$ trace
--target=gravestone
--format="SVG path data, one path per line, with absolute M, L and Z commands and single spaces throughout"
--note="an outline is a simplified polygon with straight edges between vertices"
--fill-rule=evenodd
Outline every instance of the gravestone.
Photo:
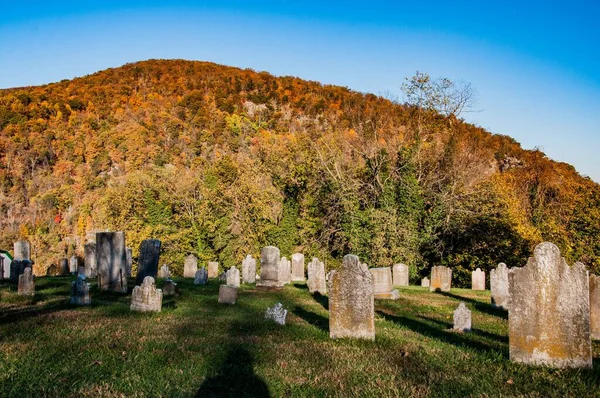
M 14 252 L 13 260 L 24 261 L 31 261 L 30 252 L 30 245 L 28 241 L 21 240 L 19 241 L 15 241 L 13 246 Z
M 82 266 L 78 266 L 77 275 L 78 276 L 82 275 L 85 276 L 85 268 Z
M 591 338 L 596 340 L 600 340 L 600 277 L 590 274 L 589 286 L 590 290 L 589 296 L 590 298 L 590 328 Z
M 58 266 L 55 264 L 51 264 L 48 268 L 46 272 L 46 276 L 57 276 L 60 274 L 60 270 Z
M 409 269 L 407 265 L 403 264 L 397 264 L 393 266 L 393 286 L 409 286 Z
M 280 261 L 279 272 L 279 281 L 285 283 L 283 284 L 287 284 L 291 283 L 291 261 L 287 260 L 287 258 L 286 257 L 282 257 Z
M 196 257 L 192 254 L 191 254 L 186 257 L 184 264 L 184 275 L 182 275 L 186 278 L 194 278 L 196 273 L 198 269 L 198 261 Z
M 10 265 L 10 281 L 17 283 L 19 279 L 19 276 L 24 272 L 26 268 L 32 268 L 33 263 L 29 260 L 13 260 Z
M 305 281 L 305 272 L 304 263 L 305 261 L 304 254 L 300 253 L 294 253 L 291 258 L 291 281 Z
M 226 285 L 224 284 L 220 286 L 219 290 L 218 303 L 230 304 L 233 305 L 236 303 L 238 292 L 238 287 Z
M 166 264 L 161 266 L 157 273 L 157 278 L 166 279 L 166 278 L 170 278 L 170 271 L 168 265 L 167 266 Z
M 64 276 L 69 274 L 70 269 L 69 268 L 69 263 L 67 258 L 61 258 L 59 259 L 59 263 L 60 275 Z
M 421 287 L 425 287 L 429 288 L 430 286 L 430 280 L 426 277 L 424 278 L 422 278 L 421 283 Z
M 85 275 L 78 275 L 77 279 L 74 281 L 72 283 L 70 302 L 71 304 L 83 306 L 89 305 L 91 304 L 90 289 L 90 283 L 86 283 L 86 279 Z
M 344 256 L 341 268 L 330 272 L 330 277 L 328 282 L 329 300 L 329 322 L 330 338 L 357 338 L 374 340 L 375 336 L 373 287 L 373 276 L 365 264 L 361 264 L 357 256 L 349 254 Z
M 491 302 L 494 307 L 500 308 L 508 310 L 509 290 L 508 275 L 509 271 L 505 263 L 499 263 L 496 269 L 492 269 L 490 273 L 490 280 Z
M 240 285 L 240 273 L 238 269 L 234 266 L 233 266 L 227 271 L 226 276 L 226 281 L 227 285 L 232 286 L 239 287 Z
M 206 284 L 208 280 L 208 273 L 205 267 L 201 267 L 195 274 L 194 284 L 197 285 L 206 285 Z
M 327 295 L 327 284 L 324 263 L 320 261 L 315 256 L 308 265 L 308 279 L 307 283 L 308 289 L 311 294 L 317 292 L 322 295 Z
M 162 289 L 163 295 L 164 297 L 169 296 L 174 296 L 178 295 L 178 292 L 177 283 L 170 279 L 166 279 L 163 283 Z
M 128 247 L 126 247 L 126 263 L 125 274 L 127 278 L 131 277 L 132 273 L 132 264 L 133 260 L 132 255 L 132 248 Z
M 69 260 L 69 270 L 72 275 L 76 274 L 78 269 L 79 263 L 77 256 L 73 255 L 72 255 Z
M 266 246 L 261 251 L 261 269 L 260 280 L 256 284 L 257 287 L 272 287 L 279 288 L 284 286 L 284 282 L 280 281 L 280 252 L 278 248 L 273 246 Z
M 265 312 L 265 320 L 272 320 L 276 323 L 280 325 L 285 325 L 286 321 L 286 318 L 288 311 L 284 309 L 282 303 L 277 303 L 271 308 L 267 308 Z
M 461 332 L 467 332 L 471 331 L 471 312 L 466 306 L 464 302 L 461 302 L 458 307 L 453 313 L 453 330 Z
M 371 268 L 370 271 L 373 276 L 373 291 L 375 299 L 388 299 L 395 300 L 399 298 L 399 292 L 393 288 L 392 281 L 392 273 L 390 267 L 383 267 L 379 268 Z
M 534 249 L 533 257 L 529 258 L 525 267 L 509 269 L 509 356 L 512 361 L 529 364 L 550 366 L 560 368 L 592 367 L 592 356 L 590 332 L 589 275 L 584 265 L 576 262 L 571 268 L 562 257 L 558 247 L 548 242 L 543 242 Z
M 256 261 L 251 255 L 247 255 L 245 259 L 242 262 L 242 282 L 250 284 L 256 282 Z
M 18 280 L 18 294 L 25 296 L 35 296 L 35 288 L 34 277 L 32 273 L 32 267 L 26 267 L 23 273 L 19 275 Z
M 146 276 L 140 286 L 135 286 L 132 292 L 130 309 L 131 311 L 146 312 L 160 312 L 162 307 L 163 293 L 161 289 L 157 289 L 156 287 L 154 278 L 150 276 Z
M 452 272 L 450 268 L 443 266 L 434 266 L 432 268 L 430 282 L 430 291 L 434 291 L 449 292 L 451 288 Z
M 96 277 L 96 243 L 91 242 L 84 245 L 84 263 L 85 273 L 86 277 L 91 278 Z
M 219 265 L 219 263 L 217 262 L 211 261 L 213 262 L 208 262 L 208 277 L 211 278 L 217 278 L 219 275 L 218 271 Z
M 125 276 L 126 253 L 125 238 L 124 232 L 98 232 L 96 235 L 96 268 L 98 279 L 98 283 L 100 290 L 108 290 L 118 292 L 127 293 L 127 280 Z
M 141 242 L 140 247 L 137 265 L 138 267 L 136 278 L 136 285 L 141 284 L 147 276 L 151 276 L 153 279 L 157 277 L 160 253 L 161 245 L 161 241 L 157 239 L 148 239 Z
M 479 268 L 476 269 L 476 270 L 472 272 L 472 290 L 486 290 L 485 287 L 485 272 L 483 271 Z

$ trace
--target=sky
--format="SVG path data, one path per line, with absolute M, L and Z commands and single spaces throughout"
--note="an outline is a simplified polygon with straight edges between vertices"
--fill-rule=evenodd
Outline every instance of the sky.
M 574 165 L 580 173 L 600 183 L 600 67 L 600 2 L 590 1 L 447 1 L 266 1 L 125 1 L 101 0 L 48 2 L 44 1 L 11 2 L 0 0 L 0 88 L 38 85 L 86 75 L 104 69 L 151 58 L 201 60 L 297 77 L 403 99 L 400 88 L 405 79 L 418 71 L 453 80 L 470 82 L 477 92 L 476 112 L 460 115 L 466 120 L 492 132 L 512 136 L 527 149 L 539 148 L 550 158 Z

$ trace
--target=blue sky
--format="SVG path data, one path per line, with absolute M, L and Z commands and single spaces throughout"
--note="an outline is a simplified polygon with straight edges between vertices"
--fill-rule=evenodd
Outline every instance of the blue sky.
M 177 58 L 209 61 L 270 72 L 276 75 L 291 75 L 377 94 L 389 93 L 401 97 L 400 84 L 418 70 L 434 76 L 471 82 L 478 92 L 477 112 L 462 115 L 465 119 L 493 132 L 512 136 L 527 149 L 539 147 L 551 158 L 573 164 L 580 173 L 600 181 L 600 38 L 600 2 L 583 1 L 555 2 L 530 1 L 525 4 L 515 1 L 461 2 L 421 1 L 320 2 L 309 0 L 300 2 L 266 1 L 171 1 L 91 1 L 0 3 L 0 88 L 42 84 L 85 75 L 103 69 L 150 58 Z

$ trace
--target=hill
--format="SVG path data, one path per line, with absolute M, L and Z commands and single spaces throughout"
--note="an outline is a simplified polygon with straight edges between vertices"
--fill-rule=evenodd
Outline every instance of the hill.
M 17 237 L 31 240 L 37 274 L 62 257 L 82 253 L 82 246 L 91 230 L 126 230 L 128 243 L 136 252 L 142 239 L 153 237 L 163 240 L 163 261 L 179 272 L 185 256 L 193 251 L 204 261 L 216 259 L 226 267 L 239 263 L 249 253 L 256 256 L 263 245 L 275 244 L 288 256 L 296 250 L 318 256 L 334 267 L 345 253 L 352 252 L 371 265 L 388 266 L 398 261 L 412 265 L 413 279 L 426 274 L 433 263 L 452 266 L 457 284 L 465 283 L 476 266 L 487 270 L 502 261 L 511 266 L 522 265 L 534 245 L 545 239 L 556 243 L 569 261 L 582 261 L 594 271 L 600 271 L 600 186 L 578 174 L 572 166 L 550 160 L 542 152 L 524 150 L 510 137 L 493 134 L 465 122 L 345 88 L 203 62 L 151 60 L 106 70 L 84 77 L 43 86 L 0 90 L 0 248 L 10 248 Z

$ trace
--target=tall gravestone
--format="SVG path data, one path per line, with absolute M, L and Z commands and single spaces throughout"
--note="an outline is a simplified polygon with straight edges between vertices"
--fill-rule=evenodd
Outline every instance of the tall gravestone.
M 450 268 L 443 266 L 434 266 L 432 268 L 430 282 L 430 291 L 434 291 L 449 292 L 451 288 L 452 272 Z
M 294 253 L 291 258 L 291 281 L 305 281 L 305 266 L 304 268 L 305 259 L 304 254 L 300 253 Z
M 226 276 L 226 281 L 227 285 L 232 286 L 239 287 L 240 285 L 240 273 L 238 269 L 234 266 L 227 271 Z
M 14 252 L 13 260 L 10 265 L 9 276 L 10 280 L 16 284 L 19 280 L 19 276 L 24 272 L 26 268 L 33 268 L 33 263 L 30 258 L 30 246 L 28 241 L 16 241 L 13 248 Z
M 206 284 L 208 280 L 208 273 L 205 267 L 201 267 L 198 271 L 196 271 L 194 282 L 195 285 L 206 285 Z
M 186 258 L 184 262 L 184 275 L 182 275 L 186 278 L 194 278 L 197 270 L 198 270 L 198 261 L 196 257 L 192 254 L 191 254 L 186 257 Z
M 287 260 L 287 258 L 286 257 L 282 257 L 280 261 L 279 272 L 279 281 L 285 284 L 289 284 L 291 281 L 291 261 Z
M 96 268 L 97 270 L 96 263 L 96 243 L 92 242 L 84 244 L 84 261 L 85 273 L 86 277 L 91 278 L 96 277 Z
M 375 336 L 373 287 L 373 277 L 366 264 L 361 264 L 357 256 L 349 254 L 344 256 L 341 268 L 330 273 L 328 289 L 329 293 L 329 326 L 331 338 L 358 338 L 374 340 Z
M 407 265 L 403 264 L 395 264 L 393 267 L 393 285 L 398 286 L 409 286 L 409 269 Z
M 280 252 L 278 248 L 273 246 L 266 246 L 261 251 L 261 270 L 260 279 L 257 283 L 257 287 L 274 287 L 279 288 L 284 286 L 284 282 L 280 281 Z
M 590 274 L 589 287 L 590 291 L 589 295 L 590 299 L 590 328 L 591 338 L 596 340 L 600 340 L 600 277 L 592 274 Z
M 13 259 L 16 260 L 25 261 L 25 260 L 29 261 L 31 260 L 30 253 L 30 245 L 28 241 L 21 240 L 19 241 L 15 241 L 13 246 L 14 252 L 14 254 Z
M 397 290 L 393 289 L 392 278 L 392 273 L 390 267 L 383 267 L 381 268 L 371 268 L 370 271 L 373 276 L 373 291 L 375 299 L 388 299 L 395 300 L 399 298 L 399 294 Z
M 79 262 L 77 257 L 78 256 L 72 255 L 69 260 L 69 272 L 73 275 L 77 273 L 78 269 Z
M 308 265 L 308 279 L 307 283 L 308 289 L 310 293 L 315 293 L 317 292 L 322 295 L 327 295 L 327 286 L 325 270 L 324 263 L 319 260 L 318 258 L 314 257 Z
M 96 261 L 99 290 L 106 290 L 125 293 L 127 292 L 127 281 L 125 277 L 126 255 L 125 236 L 124 232 L 98 232 L 96 235 Z
M 509 286 L 508 277 L 509 269 L 505 263 L 499 263 L 496 269 L 492 269 L 490 273 L 490 280 L 491 302 L 494 307 L 500 308 L 508 310 L 509 292 Z
M 132 264 L 133 260 L 132 253 L 132 248 L 128 247 L 126 247 L 126 263 L 125 274 L 127 278 L 131 277 L 132 273 Z
M 157 277 L 159 260 L 160 255 L 161 241 L 156 239 L 149 239 L 141 241 L 138 261 L 138 267 L 136 279 L 136 285 L 140 285 L 148 275 L 154 279 Z
M 589 276 L 584 264 L 578 263 L 570 267 L 562 257 L 558 248 L 553 243 L 543 242 L 534 249 L 533 257 L 529 258 L 525 267 L 509 269 L 509 353 L 511 361 L 562 368 L 592 367 L 592 356 L 590 330 Z
M 154 278 L 150 276 L 146 276 L 140 286 L 135 286 L 132 292 L 130 309 L 131 311 L 146 312 L 160 312 L 162 308 L 163 293 L 161 289 L 157 289 Z
M 90 283 L 87 283 L 85 275 L 79 275 L 76 280 L 72 282 L 71 294 L 70 301 L 71 304 L 83 306 L 87 305 L 91 305 L 90 287 Z
M 19 275 L 18 284 L 18 294 L 26 296 L 35 296 L 35 288 L 34 277 L 32 273 L 32 267 L 26 267 L 23 273 Z
M 69 267 L 69 263 L 67 258 L 61 258 L 60 257 L 59 262 L 60 275 L 64 275 L 62 276 L 68 275 L 70 271 Z
M 476 270 L 472 272 L 472 290 L 486 290 L 485 287 L 485 272 L 483 271 L 479 268 L 476 269 Z
M 251 284 L 256 282 L 256 261 L 251 255 L 247 255 L 245 259 L 242 262 L 242 282 L 245 283 Z
M 212 262 L 208 262 L 208 277 L 211 278 L 217 278 L 219 275 L 218 271 L 219 265 L 219 263 L 218 262 L 210 261 Z

